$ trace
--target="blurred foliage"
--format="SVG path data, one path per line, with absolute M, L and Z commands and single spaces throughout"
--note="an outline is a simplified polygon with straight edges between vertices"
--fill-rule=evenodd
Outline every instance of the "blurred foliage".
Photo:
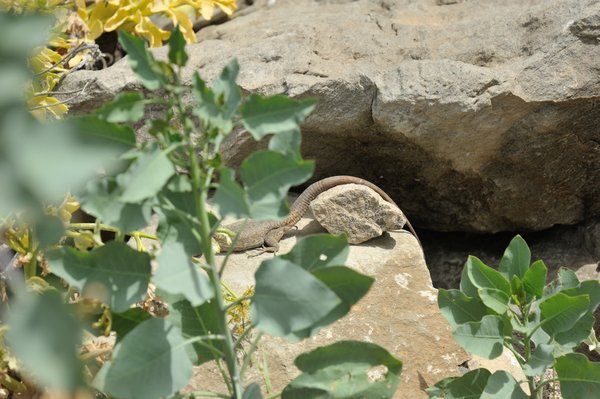
M 83 0 L 0 0 L 0 9 L 18 14 L 35 12 L 52 15 L 56 18 L 48 42 L 36 49 L 31 55 L 29 64 L 34 76 L 26 90 L 29 110 L 40 120 L 47 118 L 60 119 L 68 112 L 68 104 L 74 96 L 81 95 L 85 88 L 72 92 L 62 92 L 55 90 L 67 74 L 74 70 L 85 68 L 90 69 L 98 62 L 105 65 L 114 59 L 114 54 L 102 54 L 95 42 L 103 33 L 118 30 L 126 31 L 143 38 L 153 47 L 162 46 L 172 33 L 163 29 L 156 22 L 159 16 L 170 19 L 174 26 L 179 25 L 185 39 L 189 43 L 195 43 L 196 37 L 193 28 L 193 21 L 201 17 L 210 21 L 217 7 L 229 16 L 235 11 L 237 4 L 235 0 L 132 0 L 87 1 Z M 65 100 L 58 100 L 57 95 L 66 96 Z

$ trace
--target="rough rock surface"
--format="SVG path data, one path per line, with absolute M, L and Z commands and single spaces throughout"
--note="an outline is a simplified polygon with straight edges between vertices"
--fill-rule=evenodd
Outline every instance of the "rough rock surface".
M 468 360 L 468 356 L 453 340 L 449 326 L 440 313 L 436 301 L 437 291 L 433 288 L 421 249 L 416 239 L 409 234 L 394 232 L 375 239 L 361 246 L 351 246 L 347 265 L 376 279 L 368 294 L 356 304 L 347 316 L 322 330 L 317 336 L 299 343 L 289 343 L 278 338 L 266 337 L 260 343 L 257 359 L 266 357 L 274 393 L 281 389 L 299 373 L 292 362 L 294 358 L 303 352 L 344 339 L 353 339 L 376 343 L 384 347 L 404 362 L 399 389 L 395 398 L 426 398 L 427 396 L 421 389 L 451 375 L 460 375 L 458 365 Z M 224 278 L 228 285 L 240 293 L 254 283 L 254 274 L 261 261 L 274 255 L 268 254 L 249 258 L 246 253 L 232 255 L 225 271 Z M 213 365 L 207 364 L 196 368 L 188 389 L 192 391 L 214 389 L 224 392 L 218 371 Z M 298 236 L 323 231 L 315 221 L 305 218 L 298 223 L 299 229 L 290 231 L 292 235 L 281 241 L 281 253 L 285 253 L 292 247 Z M 255 361 L 249 373 L 250 379 L 264 385 Z
M 406 224 L 406 218 L 400 209 L 385 200 L 373 190 L 364 186 L 353 184 L 349 184 L 341 186 L 337 186 L 322 193 L 310 203 L 310 208 L 316 220 L 331 234 L 346 234 L 350 244 L 358 244 L 380 236 L 386 231 L 399 230 Z
M 198 70 L 208 80 L 213 79 L 228 60 L 236 56 L 241 64 L 240 85 L 246 90 L 255 90 L 267 94 L 284 93 L 298 97 L 318 96 L 319 105 L 303 126 L 303 155 L 317 160 L 317 178 L 339 174 L 352 174 L 372 180 L 393 197 L 415 225 L 433 230 L 486 232 L 545 229 L 556 224 L 573 224 L 600 213 L 600 78 L 599 3 L 594 0 L 536 0 L 492 2 L 416 0 L 383 0 L 333 1 L 299 0 L 291 2 L 282 1 L 199 31 L 199 43 L 188 48 L 192 54 L 184 75 L 187 83 L 192 71 Z M 76 72 L 67 77 L 64 90 L 71 90 L 90 82 L 87 93 L 78 97 L 72 107 L 76 112 L 92 108 L 123 90 L 139 88 L 124 59 L 109 69 L 97 72 Z M 223 157 L 234 167 L 258 145 L 241 132 L 230 137 Z M 160 48 L 155 53 L 164 56 L 166 51 Z

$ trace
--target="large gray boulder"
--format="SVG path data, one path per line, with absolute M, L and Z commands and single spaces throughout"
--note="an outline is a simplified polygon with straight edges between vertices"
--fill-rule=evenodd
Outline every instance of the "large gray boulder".
M 600 73 L 600 3 L 593 0 L 540 0 L 483 2 L 416 0 L 298 1 L 278 1 L 271 7 L 256 5 L 224 24 L 207 27 L 198 33 L 199 43 L 188 47 L 191 57 L 184 74 L 187 84 L 194 70 L 210 81 L 233 56 L 242 64 L 239 82 L 244 89 L 270 94 L 283 93 L 297 97 L 318 96 L 319 105 L 303 126 L 303 155 L 317 160 L 316 178 L 338 174 L 352 174 L 366 178 L 386 189 L 416 226 L 442 231 L 492 232 L 523 229 L 542 230 L 556 224 L 574 224 L 600 213 Z M 78 97 L 72 107 L 76 113 L 90 109 L 123 90 L 139 89 L 125 59 L 105 71 L 72 73 L 66 80 L 67 90 L 89 83 L 86 94 Z M 229 138 L 223 155 L 230 165 L 237 166 L 246 155 L 261 146 L 239 131 Z M 164 57 L 165 48 L 155 52 Z

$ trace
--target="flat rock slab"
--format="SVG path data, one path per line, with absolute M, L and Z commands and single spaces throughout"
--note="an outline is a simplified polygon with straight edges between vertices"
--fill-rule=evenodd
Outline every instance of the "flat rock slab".
M 355 184 L 347 184 L 329 189 L 322 193 L 310 203 L 310 208 L 316 220 L 331 234 L 346 234 L 350 244 L 359 244 L 380 236 L 386 231 L 400 230 L 406 223 L 406 217 L 399 208 L 383 199 L 380 195 L 370 188 Z
M 449 325 L 441 315 L 437 305 L 437 291 L 432 287 L 429 273 L 420 247 L 415 238 L 408 232 L 393 232 L 374 239 L 361 246 L 351 246 L 347 266 L 375 278 L 375 282 L 368 294 L 358 302 L 347 316 L 322 330 L 313 338 L 297 343 L 289 343 L 278 338 L 264 337 L 259 346 L 257 359 L 266 359 L 274 392 L 279 391 L 299 373 L 292 362 L 300 353 L 341 340 L 351 339 L 375 343 L 382 346 L 404 362 L 399 389 L 395 398 L 427 398 L 422 388 L 433 384 L 442 378 L 459 374 L 458 365 L 468 360 L 468 356 L 453 340 Z M 240 293 L 254 283 L 254 273 L 262 260 L 271 258 L 273 254 L 264 254 L 254 258 L 242 253 L 231 256 L 223 278 L 231 288 Z M 226 392 L 219 379 L 219 374 L 213 365 L 207 364 L 195 369 L 195 374 L 187 389 L 194 391 L 211 389 Z M 291 230 L 292 236 L 281 241 L 281 254 L 289 251 L 298 237 L 311 233 L 324 232 L 317 222 L 303 218 L 297 231 Z M 250 369 L 248 381 L 256 381 L 264 387 L 257 360 Z

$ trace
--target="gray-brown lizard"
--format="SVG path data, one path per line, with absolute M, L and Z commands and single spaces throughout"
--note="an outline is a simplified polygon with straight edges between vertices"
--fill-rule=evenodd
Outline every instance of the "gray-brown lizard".
M 319 194 L 333 187 L 346 184 L 357 184 L 366 186 L 377 192 L 383 199 L 399 208 L 397 204 L 380 188 L 374 184 L 363 179 L 351 176 L 340 175 L 325 178 L 314 183 L 307 188 L 296 200 L 291 207 L 290 213 L 285 219 L 277 221 L 273 220 L 259 221 L 251 220 L 241 220 L 225 226 L 224 227 L 238 234 L 237 240 L 234 243 L 233 251 L 243 251 L 256 248 L 261 248 L 265 251 L 272 252 L 277 252 L 279 246 L 279 242 L 287 231 L 294 227 L 308 209 L 310 202 L 316 198 Z M 409 221 L 407 219 L 406 224 L 409 230 L 421 245 L 417 235 Z M 226 250 L 230 247 L 222 240 L 218 240 L 222 250 Z

